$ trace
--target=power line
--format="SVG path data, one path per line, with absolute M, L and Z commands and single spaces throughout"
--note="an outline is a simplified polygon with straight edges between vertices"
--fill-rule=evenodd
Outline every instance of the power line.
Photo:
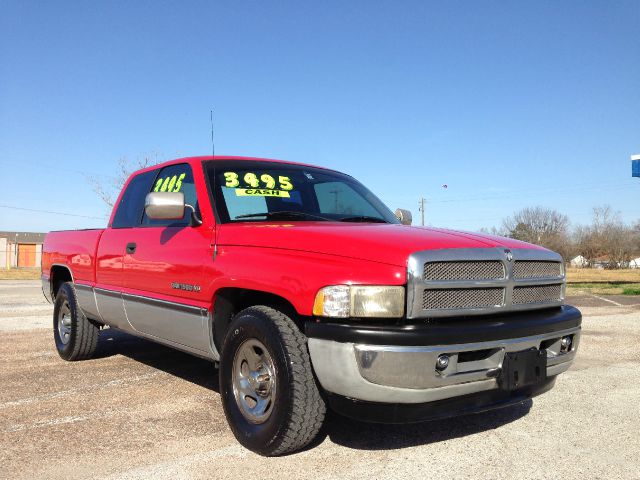
M 492 193 L 488 192 L 475 194 L 470 196 L 463 196 L 451 198 L 444 200 L 432 200 L 433 203 L 448 203 L 460 201 L 468 201 L 500 198 L 504 198 L 520 196 L 524 194 L 530 194 L 553 193 L 562 194 L 578 190 L 600 190 L 617 189 L 634 186 L 630 184 L 622 184 L 619 182 L 613 182 L 608 184 L 581 184 L 562 187 L 552 187 L 529 189 L 522 189 L 515 192 L 500 192 Z
M 599 185 L 594 188 L 593 186 L 552 188 L 533 190 L 524 190 L 517 192 L 501 193 L 497 193 L 493 195 L 484 196 L 480 194 L 473 196 L 453 198 L 444 200 L 430 200 L 430 203 L 451 203 L 475 201 L 494 200 L 517 197 L 520 198 L 530 198 L 531 196 L 543 194 L 552 194 L 555 196 L 561 196 L 574 193 L 575 191 L 592 189 L 594 191 L 620 190 L 626 188 L 637 188 L 637 185 L 615 183 L 610 185 Z
M 33 209 L 29 208 L 12 206 L 8 205 L 0 205 L 0 208 L 18 210 L 31 212 L 52 214 L 57 215 L 76 217 L 91 219 L 103 220 L 107 217 L 100 217 L 84 215 L 64 212 L 50 211 L 49 210 Z
M 117 176 L 101 173 L 77 169 L 71 169 L 62 167 L 43 164 L 40 162 L 31 161 L 27 160 L 28 161 L 21 161 L 18 163 L 22 164 L 26 163 L 38 168 L 51 171 L 61 172 L 72 173 L 89 177 L 99 177 L 111 179 L 117 179 Z M 7 165 L 15 166 L 16 162 L 9 161 L 5 160 L 0 160 L 0 163 Z
M 119 177 L 102 173 L 88 171 L 75 169 L 70 169 L 61 167 L 57 167 L 46 165 L 41 164 L 36 162 L 27 161 L 25 162 L 19 162 L 29 164 L 40 169 L 64 173 L 71 173 L 88 177 L 99 177 L 114 180 Z M 14 166 L 17 163 L 6 161 L 0 160 L 2 164 Z
M 548 193 L 562 195 L 578 190 L 591 190 L 595 191 L 610 190 L 618 190 L 628 188 L 637 188 L 636 182 L 621 182 L 615 181 L 606 183 L 598 182 L 581 183 L 564 186 L 543 187 L 518 189 L 517 191 L 509 190 L 501 192 L 478 191 L 465 196 L 465 194 L 451 197 L 447 194 L 447 198 L 438 197 L 434 196 L 429 199 L 430 203 L 451 203 L 469 201 L 499 199 L 503 198 L 524 197 L 527 195 L 538 195 Z M 402 198 L 408 198 L 414 196 L 406 194 Z
M 503 214 L 497 213 L 494 215 L 484 215 L 484 213 L 480 216 L 457 218 L 447 218 L 446 220 L 442 220 L 440 224 L 463 224 L 474 221 L 489 222 L 500 222 L 505 218 L 509 216 L 508 214 Z M 582 218 L 593 215 L 593 211 L 569 212 L 561 212 L 568 216 L 571 223 L 577 223 L 575 218 L 579 217 Z M 631 211 L 629 212 L 624 212 L 629 216 L 640 216 L 640 211 Z M 449 213 L 447 216 L 452 217 Z

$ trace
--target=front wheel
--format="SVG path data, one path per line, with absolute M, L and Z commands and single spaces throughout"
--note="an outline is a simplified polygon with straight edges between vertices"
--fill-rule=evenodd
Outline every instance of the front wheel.
M 326 411 L 326 407 L 314 378 L 305 337 L 290 318 L 282 313 L 269 307 L 259 306 L 245 309 L 234 317 L 224 342 L 220 364 L 220 391 L 226 417 L 237 440 L 248 449 L 266 456 L 283 455 L 303 448 L 315 439 L 322 427 Z

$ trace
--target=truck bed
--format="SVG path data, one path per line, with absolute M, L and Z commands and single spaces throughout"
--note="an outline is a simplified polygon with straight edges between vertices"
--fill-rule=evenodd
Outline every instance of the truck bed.
M 74 281 L 95 282 L 95 265 L 96 253 L 100 237 L 101 237 L 105 229 L 85 229 L 87 230 L 55 231 L 46 235 L 43 247 L 42 262 L 42 273 L 44 277 L 48 277 L 53 266 L 58 265 L 67 265 L 71 271 Z

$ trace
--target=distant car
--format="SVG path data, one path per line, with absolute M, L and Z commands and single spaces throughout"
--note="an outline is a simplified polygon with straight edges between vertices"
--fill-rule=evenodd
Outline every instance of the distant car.
M 106 229 L 56 232 L 46 235 L 42 265 L 43 291 L 55 303 L 53 325 L 56 348 L 64 360 L 90 359 L 96 349 L 101 327 L 116 328 L 219 363 L 220 394 L 229 424 L 240 444 L 263 455 L 280 455 L 303 448 L 315 438 L 322 427 L 327 407 L 347 416 L 374 422 L 411 422 L 491 409 L 517 403 L 551 389 L 558 375 L 568 369 L 575 356 L 580 337 L 581 313 L 564 303 L 565 277 L 561 255 L 512 239 L 404 225 L 378 198 L 352 177 L 327 169 L 281 161 L 233 157 L 198 157 L 175 160 L 137 172 L 129 178 L 117 202 Z M 409 223 L 407 212 L 398 212 L 404 223 Z M 390 183 L 399 178 L 384 172 Z

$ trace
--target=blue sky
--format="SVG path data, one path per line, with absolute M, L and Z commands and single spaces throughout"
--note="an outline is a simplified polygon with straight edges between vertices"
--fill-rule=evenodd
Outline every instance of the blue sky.
M 556 208 L 577 223 L 588 222 L 593 205 L 611 204 L 628 222 L 640 219 L 640 179 L 632 179 L 629 156 L 640 151 L 640 5 L 639 1 L 441 2 L 343 2 L 188 2 L 39 2 L 3 0 L 0 18 L 0 167 L 3 171 L 0 205 L 72 213 L 78 217 L 0 207 L 0 230 L 46 230 L 102 226 L 108 211 L 88 186 L 85 175 L 114 175 L 118 157 L 134 158 L 155 152 L 161 160 L 210 152 L 209 109 L 215 108 L 216 153 L 281 158 L 327 166 L 353 174 L 391 206 L 411 209 L 419 223 L 418 199 L 427 198 L 426 218 L 430 225 L 472 230 L 500 224 L 502 218 L 525 206 L 540 205 Z

